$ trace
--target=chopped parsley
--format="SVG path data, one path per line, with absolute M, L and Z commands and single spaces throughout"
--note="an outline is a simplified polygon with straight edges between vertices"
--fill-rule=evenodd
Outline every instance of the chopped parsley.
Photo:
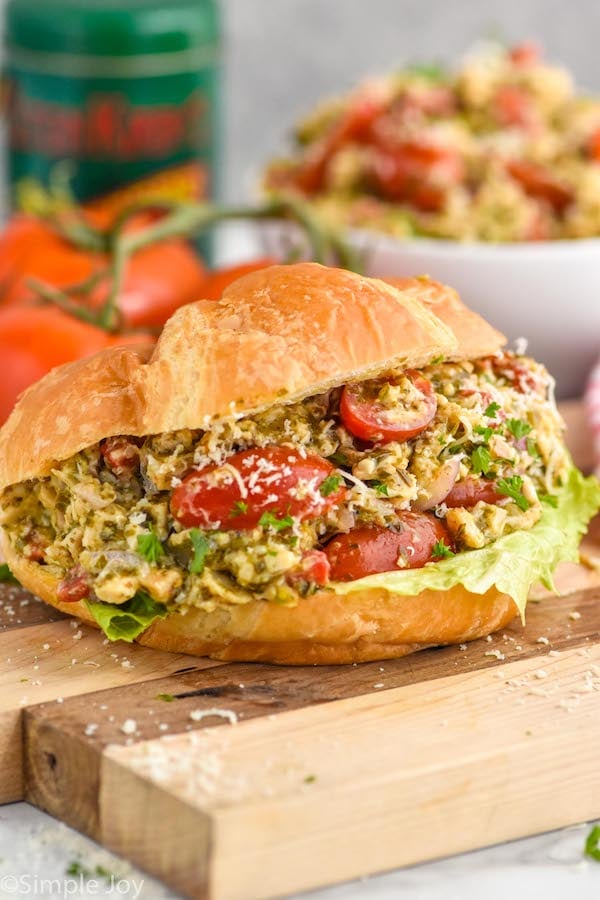
M 338 450 L 328 458 L 330 461 L 338 465 L 348 465 L 348 459 L 342 452 Z
M 518 440 L 520 440 L 531 432 L 532 428 L 526 421 L 512 418 L 506 421 L 506 429 Z
M 444 355 L 440 355 L 431 360 L 430 365 L 436 365 L 444 362 L 445 357 Z
M 157 563 L 164 554 L 164 549 L 159 539 L 152 529 L 148 532 L 137 536 L 137 552 L 146 559 L 149 563 Z
M 339 488 L 343 480 L 341 476 L 336 474 L 333 474 L 326 477 L 319 487 L 320 492 L 323 497 L 327 497 L 336 492 Z
M 491 465 L 491 458 L 489 450 L 485 446 L 477 446 L 471 455 L 471 465 L 473 473 L 485 475 L 489 473 Z
M 174 695 L 167 693 L 160 693 L 156 695 L 156 699 L 165 702 L 171 702 L 175 699 Z
M 530 507 L 530 503 L 522 493 L 523 479 L 518 475 L 514 476 L 501 479 L 496 483 L 496 488 L 499 493 L 509 497 L 514 500 L 522 511 L 526 511 Z
M 310 774 L 306 776 L 305 775 L 304 782 L 306 784 L 310 784 L 316 782 L 317 778 L 318 777 L 314 774 Z
M 584 851 L 585 855 L 598 862 L 600 862 L 600 825 L 595 825 L 589 833 L 586 839 Z
M 491 402 L 488 406 L 484 412 L 484 415 L 489 418 L 495 418 L 497 413 L 500 408 L 500 404 L 496 402 Z
M 0 565 L 0 582 L 18 585 L 20 584 L 14 576 L 9 568 L 8 564 L 4 563 Z
M 370 482 L 370 487 L 372 487 L 378 495 L 385 496 L 389 496 L 389 491 L 388 487 L 385 483 L 381 481 L 377 480 Z
M 294 524 L 294 519 L 289 515 L 278 518 L 270 512 L 264 512 L 259 520 L 258 524 L 263 527 L 271 527 L 277 532 L 284 530 L 293 526 Z
M 73 860 L 68 865 L 65 871 L 65 875 L 73 876 L 78 878 L 91 879 L 95 876 L 104 879 L 108 882 L 113 881 L 115 877 L 113 873 L 100 864 L 96 865 L 92 871 L 79 860 Z
M 447 558 L 451 557 L 455 555 L 454 551 L 445 543 L 443 539 L 439 539 L 434 545 L 432 549 L 432 557 L 441 559 L 442 558 Z
M 200 529 L 196 528 L 192 528 L 188 534 L 194 550 L 194 554 L 189 566 L 189 571 L 195 574 L 201 574 L 204 569 L 205 560 L 210 550 L 210 543 Z
M 247 513 L 248 509 L 248 505 L 245 501 L 238 500 L 234 502 L 233 507 L 229 515 L 230 519 Z
M 528 437 L 526 443 L 527 453 L 533 458 L 540 458 L 541 455 L 534 439 Z
M 541 502 L 546 504 L 554 508 L 558 508 L 558 498 L 556 495 L 548 494 L 539 494 L 538 497 Z
M 482 436 L 485 443 L 489 442 L 490 439 L 494 432 L 494 429 L 491 427 L 481 426 L 479 425 L 474 428 L 475 433 Z

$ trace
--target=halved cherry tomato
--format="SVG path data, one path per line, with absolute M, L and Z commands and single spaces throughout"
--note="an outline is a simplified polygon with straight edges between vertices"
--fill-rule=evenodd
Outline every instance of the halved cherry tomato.
M 600 127 L 590 136 L 587 146 L 587 153 L 592 160 L 596 162 L 600 162 Z
M 114 436 L 108 438 L 100 444 L 100 452 L 107 466 L 117 477 L 130 476 L 139 469 L 140 461 L 140 451 L 135 439 L 124 436 Z
M 507 127 L 513 126 L 530 127 L 535 123 L 536 117 L 535 107 L 531 97 L 522 87 L 515 85 L 502 85 L 498 89 L 492 101 L 495 117 L 500 125 Z
M 410 568 L 420 568 L 433 559 L 434 545 L 441 540 L 447 547 L 452 548 L 452 540 L 444 523 L 431 514 L 424 513 L 404 512 L 399 515 L 398 530 L 377 526 L 362 526 L 333 538 L 324 548 L 331 566 L 330 578 L 335 581 L 351 581 L 373 574 Z
M 497 490 L 494 482 L 483 479 L 476 479 L 468 475 L 466 478 L 456 483 L 444 500 L 444 504 L 450 508 L 462 507 L 469 508 L 474 506 L 480 501 L 493 504 L 504 498 L 505 500 L 505 495 L 500 494 Z
M 396 147 L 381 147 L 374 151 L 372 159 L 370 176 L 374 189 L 386 199 L 408 203 L 424 211 L 437 211 L 443 206 L 448 188 L 464 179 L 464 164 L 458 153 L 449 148 L 414 141 L 402 143 Z
M 437 400 L 431 384 L 427 379 L 414 370 L 409 370 L 405 374 L 419 394 L 418 405 L 414 408 L 397 406 L 392 408 L 385 407 L 378 399 L 379 392 L 387 384 L 394 384 L 394 380 L 376 379 L 344 386 L 340 400 L 340 414 L 343 424 L 350 433 L 361 440 L 373 442 L 408 441 L 424 431 L 433 419 L 437 408 Z
M 221 298 L 226 288 L 235 281 L 247 274 L 276 264 L 278 262 L 275 258 L 264 257 L 239 265 L 221 268 L 208 273 L 197 299 L 217 300 Z
M 88 598 L 90 594 L 89 576 L 79 565 L 70 570 L 59 584 L 57 590 L 57 594 L 58 600 L 64 603 L 77 602 Z
M 549 171 L 545 167 L 538 164 L 523 160 L 513 160 L 507 164 L 507 171 L 521 186 L 528 195 L 537 199 L 545 201 L 559 214 L 563 213 L 575 197 L 570 187 L 558 179 Z
M 265 512 L 279 519 L 290 516 L 299 521 L 320 516 L 329 508 L 340 503 L 346 492 L 342 483 L 331 485 L 331 491 L 319 491 L 325 479 L 336 471 L 331 463 L 316 455 L 303 456 L 296 450 L 282 446 L 270 446 L 240 451 L 227 458 L 221 466 L 212 465 L 198 471 L 191 471 L 173 491 L 171 507 L 174 517 L 186 527 L 197 526 L 210 529 L 243 530 L 255 527 Z
M 489 365 L 495 374 L 504 377 L 509 384 L 519 392 L 524 394 L 536 392 L 541 394 L 545 393 L 546 387 L 540 378 L 532 371 L 516 356 L 507 353 L 503 353 L 483 361 L 485 365 Z
M 23 390 L 46 374 L 55 366 L 92 355 L 109 346 L 131 343 L 148 343 L 150 339 L 148 335 L 123 336 L 110 335 L 92 325 L 75 318 L 54 307 L 0 308 L 0 358 L 2 362 L 2 378 L 0 382 L 0 423 L 8 417 L 19 395 Z
M 319 586 L 323 586 L 328 583 L 330 576 L 330 564 L 326 553 L 315 549 L 305 553 L 298 568 L 294 571 L 289 573 L 287 577 L 288 582 L 292 583 L 300 581 L 306 581 Z
M 360 142 L 367 139 L 372 124 L 385 108 L 387 104 L 380 96 L 365 92 L 355 98 L 339 119 L 335 121 L 327 132 L 309 148 L 306 159 L 295 173 L 295 183 L 304 193 L 313 194 L 322 188 L 329 160 L 344 144 L 350 141 Z
M 513 63 L 519 66 L 525 66 L 533 64 L 540 60 L 541 54 L 539 45 L 532 41 L 526 41 L 512 47 L 509 51 L 509 57 Z

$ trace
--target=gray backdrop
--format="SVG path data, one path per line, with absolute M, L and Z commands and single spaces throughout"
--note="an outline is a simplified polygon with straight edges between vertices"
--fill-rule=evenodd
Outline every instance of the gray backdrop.
M 285 144 L 286 131 L 295 118 L 320 97 L 348 87 L 363 74 L 387 70 L 412 61 L 452 60 L 478 38 L 493 33 L 512 41 L 530 37 L 543 41 L 550 58 L 563 61 L 572 68 L 581 84 L 600 90 L 600 0 L 395 0 L 222 0 L 227 36 L 226 100 L 227 108 L 226 194 L 230 198 L 242 191 L 248 193 L 262 161 Z
M 251 194 L 262 162 L 274 151 L 283 149 L 289 126 L 320 97 L 345 89 L 366 73 L 388 70 L 410 61 L 452 60 L 478 38 L 493 33 L 512 41 L 532 36 L 543 41 L 551 58 L 563 61 L 573 69 L 580 83 L 600 90 L 600 0 L 441 0 L 221 0 L 226 34 L 225 75 L 225 128 L 224 193 L 229 200 Z

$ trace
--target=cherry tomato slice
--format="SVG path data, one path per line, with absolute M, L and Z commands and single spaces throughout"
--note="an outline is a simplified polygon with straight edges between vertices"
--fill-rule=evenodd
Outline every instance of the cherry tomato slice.
M 326 585 L 330 578 L 330 565 L 329 560 L 325 552 L 315 549 L 305 553 L 297 570 L 290 572 L 286 579 L 292 584 L 299 581 L 303 581 L 322 586 Z
M 528 66 L 536 63 L 540 61 L 541 55 L 540 47 L 534 41 L 526 41 L 516 45 L 509 50 L 509 58 L 516 66 Z
M 523 160 L 515 160 L 508 163 L 507 170 L 512 177 L 520 184 L 526 194 L 536 199 L 545 201 L 557 213 L 561 215 L 573 200 L 573 192 L 569 187 L 555 177 L 543 166 Z
M 444 147 L 416 142 L 406 142 L 395 147 L 381 147 L 374 152 L 371 164 L 371 179 L 374 189 L 385 198 L 397 202 L 406 202 L 424 211 L 436 212 L 443 207 L 448 188 L 462 180 L 464 176 L 464 165 L 459 155 L 454 151 Z
M 447 547 L 452 548 L 452 540 L 444 523 L 431 514 L 424 513 L 404 512 L 399 515 L 399 531 L 379 526 L 364 526 L 336 536 L 324 548 L 331 566 L 330 578 L 335 581 L 351 581 L 373 574 L 410 568 L 420 568 L 433 559 L 434 545 L 441 540 Z M 405 565 L 398 565 L 399 561 Z
M 418 401 L 413 407 L 403 407 L 399 405 L 392 408 L 385 407 L 378 398 L 379 392 L 387 384 L 396 385 L 396 380 L 376 379 L 360 383 L 347 385 L 343 389 L 340 402 L 340 416 L 345 427 L 355 437 L 370 442 L 408 441 L 426 429 L 435 416 L 437 405 L 436 397 L 430 382 L 416 371 L 411 370 L 404 373 L 419 394 Z
M 600 162 L 600 129 L 598 129 L 590 136 L 587 146 L 587 152 L 589 157 L 596 162 Z
M 210 529 L 241 530 L 254 528 L 265 512 L 280 520 L 288 515 L 299 520 L 318 517 L 331 507 L 341 502 L 345 494 L 345 488 L 342 483 L 330 485 L 331 489 L 320 491 L 323 482 L 336 471 L 329 462 L 315 455 L 302 456 L 297 450 L 281 446 L 243 450 L 231 456 L 220 466 L 209 466 L 201 470 L 190 472 L 173 492 L 171 506 L 174 517 L 186 527 L 196 526 Z
M 315 142 L 309 150 L 306 158 L 296 173 L 295 180 L 298 187 L 306 194 L 314 194 L 322 188 L 329 162 L 333 155 L 350 141 L 361 142 L 367 139 L 372 124 L 385 108 L 385 103 L 380 97 L 364 93 L 354 99 L 349 107 L 322 138 Z
M 500 125 L 505 127 L 516 126 L 527 128 L 535 124 L 536 118 L 536 112 L 531 96 L 521 87 L 514 85 L 502 85 L 497 91 L 493 101 L 493 108 L 496 119 Z
M 497 503 L 500 499 L 505 499 L 505 495 L 500 494 L 497 490 L 494 482 L 481 479 L 477 479 L 467 476 L 466 478 L 456 483 L 444 500 L 444 504 L 449 508 L 463 507 L 468 508 L 475 506 L 480 501 L 492 504 Z
M 77 602 L 88 598 L 90 594 L 90 586 L 87 574 L 80 566 L 76 566 L 69 571 L 59 584 L 57 590 L 57 596 L 59 601 L 64 603 Z

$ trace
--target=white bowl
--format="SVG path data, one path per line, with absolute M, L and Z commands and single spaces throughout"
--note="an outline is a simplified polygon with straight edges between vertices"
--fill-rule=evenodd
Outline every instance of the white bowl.
M 557 381 L 557 396 L 564 399 L 582 395 L 587 376 L 600 355 L 600 239 L 508 244 L 463 243 L 431 239 L 413 239 L 404 241 L 362 230 L 351 232 L 350 242 L 364 254 L 365 274 L 382 277 L 427 274 L 454 287 L 465 302 L 503 332 L 511 342 L 524 337 L 528 342 L 528 352 L 546 365 Z M 294 227 L 286 223 L 268 222 L 262 227 L 262 239 L 268 254 L 283 257 L 294 242 Z

